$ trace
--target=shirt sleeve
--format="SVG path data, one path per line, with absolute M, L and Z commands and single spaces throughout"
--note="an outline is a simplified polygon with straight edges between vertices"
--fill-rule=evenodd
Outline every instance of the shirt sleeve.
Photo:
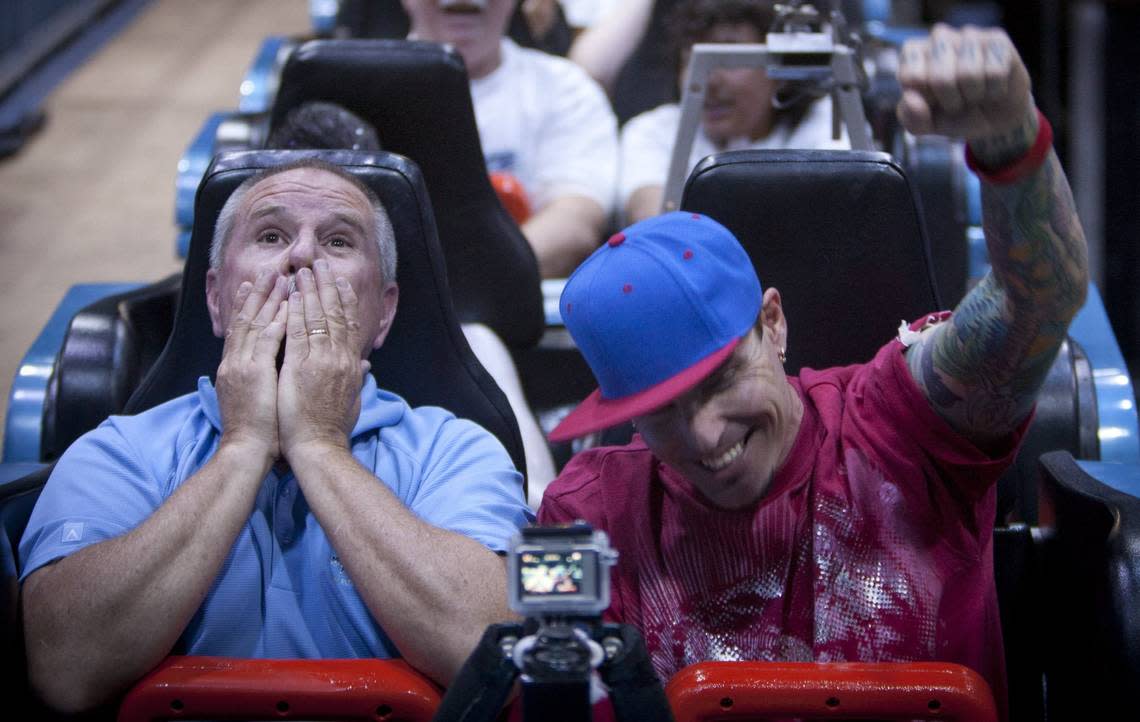
M 534 516 L 524 500 L 521 478 L 505 449 L 493 435 L 470 421 L 452 418 L 442 425 L 425 466 L 422 485 L 410 508 L 424 520 L 436 526 L 469 536 L 495 552 L 506 552 L 511 536 L 520 528 L 534 521 Z
M 897 338 L 883 348 L 855 381 L 855 392 L 864 401 L 856 407 L 861 430 L 874 440 L 884 458 L 893 455 L 902 463 L 908 456 L 915 455 L 936 468 L 940 478 L 975 499 L 990 489 L 1013 462 L 1032 416 L 1028 416 L 1018 428 L 987 450 L 982 450 L 951 427 L 934 409 L 911 375 L 906 363 L 903 344 Z
M 537 523 L 541 525 L 554 525 L 571 523 L 579 519 L 583 518 L 581 514 L 566 506 L 560 500 L 550 497 L 544 497 L 537 514 Z
M 665 186 L 679 119 L 679 109 L 673 104 L 643 113 L 629 120 L 622 129 L 620 143 L 620 173 L 618 187 L 618 207 L 623 210 L 634 193 L 644 187 Z
M 558 81 L 545 91 L 550 101 L 550 106 L 543 119 L 535 166 L 536 177 L 534 207 L 540 209 L 557 198 L 572 195 L 581 195 L 591 198 L 607 213 L 612 211 L 617 179 L 618 147 L 616 118 L 603 91 L 585 72 L 567 60 L 557 64 L 557 73 L 550 73 L 550 79 Z
M 122 434 L 112 423 L 107 422 L 72 444 L 56 464 L 37 502 L 20 543 L 19 554 L 21 562 L 20 581 L 38 569 L 89 546 L 129 532 L 153 513 L 162 503 L 160 483 L 139 460 Z
M 605 513 L 605 504 L 597 480 L 597 474 L 593 465 L 595 458 L 599 458 L 596 451 L 581 452 L 571 460 L 563 471 L 547 490 L 538 512 L 538 523 L 544 525 L 564 524 L 580 520 L 588 522 L 596 529 L 607 531 L 611 535 L 610 544 L 616 546 L 618 541 L 609 529 Z M 611 569 L 611 603 L 602 616 L 607 622 L 625 622 L 625 588 L 618 565 Z

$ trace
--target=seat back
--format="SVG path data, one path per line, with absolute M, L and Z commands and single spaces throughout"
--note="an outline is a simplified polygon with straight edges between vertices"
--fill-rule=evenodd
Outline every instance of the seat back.
M 428 187 L 456 309 L 462 322 L 475 321 L 488 325 L 511 347 L 533 346 L 543 331 L 542 299 L 537 261 L 525 237 L 500 203 L 488 179 L 463 60 L 458 54 L 437 44 L 399 40 L 324 40 L 305 43 L 292 53 L 283 70 L 271 115 L 271 127 L 276 127 L 290 110 L 307 101 L 319 100 L 337 103 L 376 126 L 384 149 L 408 157 L 419 166 Z
M 1034 418 L 1027 431 L 1013 465 L 1003 474 L 998 483 L 998 522 L 1010 521 L 1036 525 L 1039 521 L 1039 489 L 1041 481 L 1038 460 L 1041 455 L 1050 451 L 1063 450 L 1080 459 L 1095 460 L 1100 458 L 1100 448 L 1098 435 L 1099 417 L 1091 365 L 1085 351 L 1070 337 L 1064 341 L 1038 393 Z
M 899 136 L 904 139 L 905 167 L 917 190 L 932 253 L 932 262 L 941 298 L 949 306 L 954 306 L 962 299 L 968 289 L 969 263 L 969 245 L 967 241 L 968 211 L 966 170 L 961 142 L 939 136 L 924 136 L 917 138 L 907 135 L 899 129 Z M 893 115 L 895 103 L 891 103 L 890 110 Z
M 883 153 L 839 150 L 755 150 L 717 154 L 702 161 L 688 178 L 680 207 L 709 215 L 731 229 L 751 256 L 764 287 L 779 289 L 788 323 L 787 372 L 794 375 L 803 367 L 824 368 L 868 361 L 895 334 L 901 318 L 909 321 L 940 307 L 921 215 L 905 173 L 891 157 Z
M 60 348 L 45 395 L 42 422 L 40 460 L 55 461 L 76 438 L 95 427 L 110 415 L 119 413 L 164 346 L 172 324 L 181 278 L 177 273 L 157 283 L 103 298 L 81 309 L 72 319 Z
M 209 265 L 208 255 L 216 219 L 226 200 L 241 182 L 259 170 L 306 157 L 316 157 L 338 165 L 353 173 L 376 193 L 388 211 L 397 240 L 400 299 L 395 320 L 383 346 L 371 354 L 372 372 L 381 387 L 399 394 L 412 405 L 437 405 L 478 423 L 500 439 L 520 471 L 526 468 L 519 431 L 505 397 L 471 352 L 455 317 L 430 204 L 419 169 L 410 160 L 393 154 L 350 151 L 247 151 L 219 155 L 207 170 L 197 193 L 192 237 L 182 279 L 181 294 L 171 334 L 162 353 L 126 405 L 124 413 L 137 413 L 195 389 L 198 376 L 213 376 L 221 359 L 222 341 L 213 335 L 205 297 L 205 278 Z
M 1043 646 L 1049 720 L 1133 719 L 1137 713 L 1133 690 L 1140 688 L 1140 498 L 1105 485 L 1082 469 L 1068 452 L 1051 452 L 1040 457 L 1045 494 L 1055 516 L 1051 538 L 1047 544 L 1043 572 L 1044 586 L 1038 598 L 1043 618 L 1050 620 L 1047 642 Z M 1135 488 L 1140 491 L 1140 471 L 1132 470 Z

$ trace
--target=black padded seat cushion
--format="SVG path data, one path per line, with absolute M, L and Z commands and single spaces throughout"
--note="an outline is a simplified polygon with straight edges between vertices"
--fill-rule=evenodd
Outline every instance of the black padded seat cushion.
M 1049 621 L 1047 639 L 1042 645 L 1045 655 L 1049 718 L 1060 720 L 1136 719 L 1135 691 L 1140 685 L 1140 499 L 1105 485 L 1085 472 L 1065 450 L 1041 455 L 1040 462 L 1045 491 L 1056 513 L 1054 534 L 1048 540 L 1043 586 L 1037 600 L 1041 618 Z
M 477 321 L 490 326 L 509 346 L 520 348 L 536 344 L 544 329 L 540 280 L 536 258 L 521 231 L 503 208 L 489 181 L 476 124 L 465 67 L 460 55 L 435 43 L 394 40 L 325 40 L 307 42 L 294 51 L 284 67 L 271 116 L 271 128 L 275 128 L 289 111 L 307 101 L 317 100 L 338 103 L 375 125 L 384 149 L 410 158 L 420 167 L 432 200 L 456 309 L 462 322 Z
M 394 324 L 382 348 L 371 354 L 372 373 L 381 387 L 397 393 L 414 406 L 435 404 L 480 424 L 500 439 L 520 471 L 526 467 L 518 428 L 506 398 L 469 349 L 454 313 L 430 204 L 420 172 L 413 162 L 392 153 L 326 151 L 247 151 L 218 155 L 206 172 L 197 194 L 193 229 L 174 326 L 166 347 L 125 407 L 124 413 L 136 413 L 195 390 L 198 376 L 214 376 L 221 357 L 222 341 L 213 335 L 206 304 L 205 287 L 209 248 L 216 219 L 226 199 L 241 182 L 261 169 L 312 155 L 346 168 L 374 190 L 388 211 L 397 239 L 399 304 Z
M 720 153 L 703 159 L 686 182 L 681 208 L 705 214 L 729 227 L 750 254 L 764 289 L 779 289 L 788 326 L 787 372 L 796 375 L 803 366 L 819 369 L 869 361 L 879 348 L 896 334 L 900 319 L 909 321 L 941 308 L 930 261 L 930 252 L 914 192 L 901 168 L 885 153 L 841 150 L 755 150 Z
M 72 319 L 59 352 L 45 399 L 40 454 L 41 461 L 54 461 L 80 436 L 98 425 L 110 415 L 119 413 L 164 346 L 172 324 L 181 278 L 181 274 L 175 274 L 159 282 L 97 300 L 79 311 Z

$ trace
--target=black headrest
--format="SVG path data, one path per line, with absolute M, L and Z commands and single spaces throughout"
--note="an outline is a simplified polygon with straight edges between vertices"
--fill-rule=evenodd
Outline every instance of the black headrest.
M 462 57 L 438 44 L 397 40 L 332 40 L 307 42 L 294 51 L 284 67 L 270 122 L 274 128 L 291 109 L 307 101 L 320 100 L 340 104 L 376 126 L 384 149 L 411 158 L 421 169 L 432 201 L 457 312 L 462 321 L 478 321 L 491 327 L 509 346 L 526 347 L 536 343 L 544 328 L 540 279 L 536 258 L 520 229 L 501 206 L 488 178 Z
M 207 170 L 197 192 L 193 232 L 187 256 L 178 308 L 168 344 L 126 406 L 125 413 L 136 413 L 195 389 L 198 376 L 214 376 L 221 357 L 222 341 L 213 335 L 205 298 L 205 278 L 209 265 L 208 255 L 215 222 L 226 200 L 241 182 L 261 169 L 308 157 L 317 157 L 347 169 L 373 190 L 386 207 L 397 239 L 399 298 L 397 316 L 383 347 L 371 355 L 372 372 L 381 387 L 401 395 L 412 405 L 438 405 L 482 425 L 500 439 L 520 471 L 526 467 L 516 422 L 504 395 L 472 354 L 459 327 L 452 305 L 430 204 L 419 169 L 412 162 L 395 154 L 351 151 L 248 151 L 218 155 Z
M 823 368 L 867 361 L 894 335 L 901 319 L 912 320 L 939 307 L 928 247 L 914 193 L 901 168 L 885 153 L 836 150 L 758 150 L 721 153 L 702 160 L 687 181 L 681 205 L 684 210 L 703 213 L 724 224 L 734 233 L 752 257 L 763 287 L 780 290 L 789 330 L 786 369 L 795 374 L 802 367 Z

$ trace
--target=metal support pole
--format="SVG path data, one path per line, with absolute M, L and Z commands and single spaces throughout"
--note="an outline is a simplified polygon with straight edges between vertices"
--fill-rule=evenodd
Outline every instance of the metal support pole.
M 1099 288 L 1104 288 L 1105 208 L 1105 54 L 1107 23 L 1106 11 L 1102 3 L 1084 0 L 1073 4 L 1070 9 L 1071 32 L 1069 61 L 1070 115 L 1068 139 L 1070 176 L 1073 180 L 1075 201 L 1088 243 L 1090 276 Z

